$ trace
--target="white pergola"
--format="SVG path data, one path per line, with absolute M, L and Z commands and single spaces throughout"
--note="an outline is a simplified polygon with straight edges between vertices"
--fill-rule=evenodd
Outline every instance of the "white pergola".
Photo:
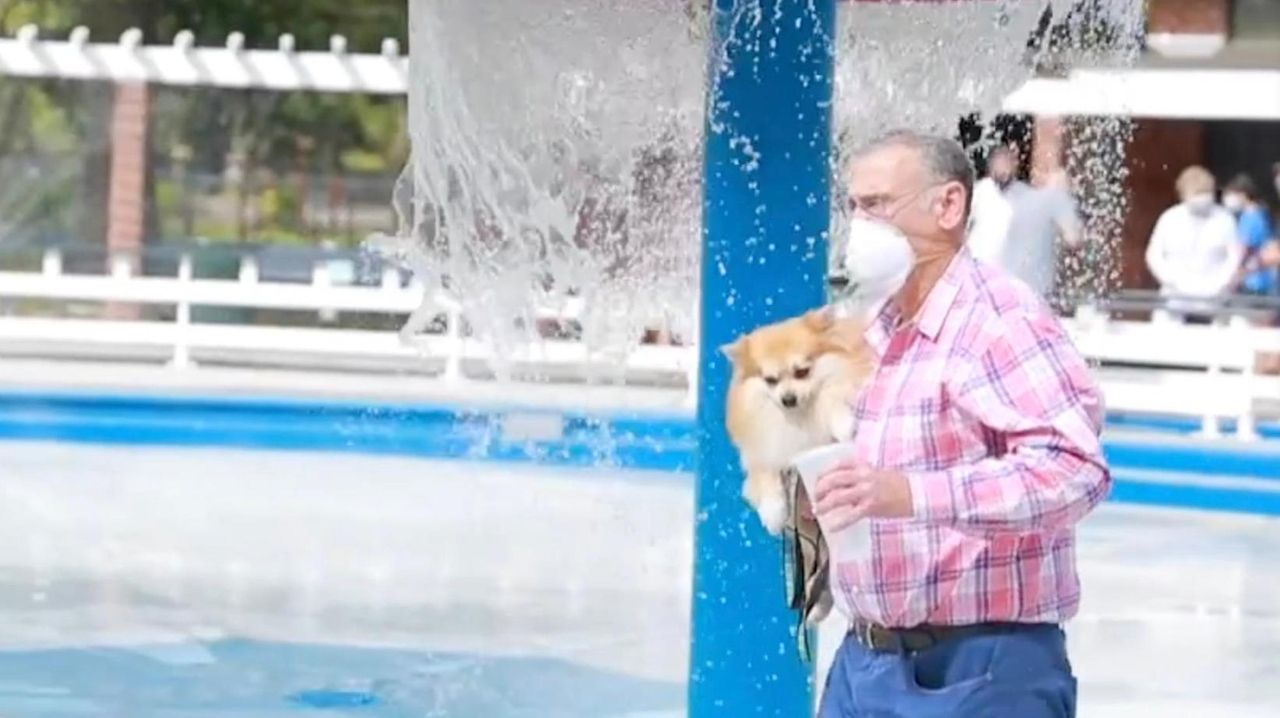
M 0 74 L 18 77 L 110 81 L 122 83 L 150 83 L 179 86 L 206 86 L 230 88 L 395 95 L 406 94 L 408 61 L 395 38 L 384 39 L 381 53 L 348 53 L 346 39 L 340 35 L 331 36 L 329 51 L 296 51 L 293 35 L 280 36 L 276 50 L 245 49 L 243 33 L 231 33 L 223 47 L 196 47 L 191 31 L 181 31 L 171 45 L 142 45 L 142 32 L 136 29 L 125 31 L 117 42 L 90 42 L 88 28 L 77 27 L 66 40 L 40 38 L 35 25 L 21 27 L 15 38 L 0 38 Z
M 196 47 L 192 31 L 180 31 L 170 45 L 144 45 L 142 32 L 136 28 L 125 31 L 116 42 L 90 42 L 90 31 L 83 26 L 75 28 L 66 39 L 42 39 L 35 25 L 26 25 L 12 38 L 0 38 L 0 75 L 22 78 L 43 78 L 114 83 L 116 90 L 112 113 L 112 143 L 106 244 L 109 250 L 136 253 L 143 241 L 144 182 L 147 153 L 145 136 L 148 122 L 147 86 L 206 87 L 284 92 L 353 93 L 399 97 L 407 93 L 408 60 L 395 39 L 384 39 L 380 53 L 350 53 L 345 36 L 332 35 L 327 51 L 298 51 L 293 35 L 281 35 L 274 50 L 247 49 L 243 33 L 230 33 L 223 47 Z
M 50 78 L 270 90 L 402 95 L 408 92 L 408 59 L 396 39 L 384 39 L 380 53 L 350 53 L 344 36 L 332 35 L 328 51 L 298 51 L 292 34 L 280 36 L 276 49 L 246 49 L 243 33 L 231 33 L 223 47 L 196 47 L 191 31 L 180 32 L 171 45 L 143 45 L 141 31 L 129 29 L 115 42 L 90 42 L 88 28 L 75 28 L 67 39 L 41 39 L 35 25 L 27 25 L 12 38 L 0 38 L 0 74 L 17 77 Z M 1242 69 L 1097 69 L 1081 68 L 1062 78 L 1032 78 L 1004 100 L 1005 111 L 1046 116 L 1097 115 L 1195 119 L 1280 120 L 1280 68 Z

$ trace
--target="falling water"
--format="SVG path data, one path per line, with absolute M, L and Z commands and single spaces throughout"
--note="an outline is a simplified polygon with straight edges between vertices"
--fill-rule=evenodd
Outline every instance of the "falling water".
M 405 260 L 426 288 L 423 305 L 405 331 L 420 331 L 438 308 L 431 302 L 441 292 L 463 304 L 472 337 L 486 344 L 499 362 L 536 337 L 537 316 L 576 311 L 582 340 L 606 364 L 620 365 L 648 329 L 662 329 L 691 340 L 695 317 L 708 0 L 540 0 L 522 3 L 489 3 L 466 0 L 411 0 L 412 83 L 409 107 L 413 156 L 396 191 L 395 204 L 402 220 L 398 233 L 379 246 Z M 837 45 L 832 253 L 839 253 L 845 224 L 840 157 L 859 142 L 892 126 L 952 134 L 963 116 L 995 117 L 1007 95 L 1037 73 L 1060 73 L 1083 64 L 1124 64 L 1136 55 L 1142 15 L 1141 0 L 1029 0 L 1022 2 L 945 2 L 841 3 Z M 1129 122 L 1121 117 L 1068 120 L 1065 165 L 1075 185 L 1092 242 L 1086 250 L 1068 257 L 1063 292 L 1072 295 L 1105 292 L 1118 278 L 1117 246 L 1126 206 L 1123 179 Z M 740 0 L 737 12 L 760 13 L 757 0 Z
M 415 0 L 411 1 L 412 88 L 409 113 L 414 155 L 396 198 L 402 218 L 398 247 L 432 291 L 440 288 L 464 303 L 473 334 L 504 357 L 533 335 L 538 308 L 553 312 L 577 308 L 583 341 L 592 349 L 622 356 L 639 341 L 645 328 L 664 328 L 688 337 L 699 241 L 700 143 L 705 61 L 699 23 L 691 23 L 685 0 L 564 0 L 517 3 L 489 3 L 470 0 Z
M 878 133 L 899 127 L 944 134 L 955 134 L 959 118 L 976 115 L 988 121 L 1000 114 L 1004 98 L 1036 75 L 1061 75 L 1078 66 L 1127 66 L 1138 56 L 1144 14 L 1142 0 L 1048 0 L 1017 2 L 847 3 L 840 16 L 837 62 L 835 116 L 837 149 L 832 180 L 841 189 L 844 181 L 839 158 Z M 1122 117 L 1083 117 L 1066 119 L 1063 164 L 1083 216 L 1087 243 L 1084 250 L 1063 255 L 1056 300 L 1066 303 L 1075 298 L 1106 293 L 1120 281 L 1119 244 L 1127 207 L 1125 155 L 1131 133 L 1131 121 Z M 834 191 L 831 256 L 842 256 L 846 212 L 844 191 Z M 977 144 L 982 151 L 1000 140 L 989 123 Z

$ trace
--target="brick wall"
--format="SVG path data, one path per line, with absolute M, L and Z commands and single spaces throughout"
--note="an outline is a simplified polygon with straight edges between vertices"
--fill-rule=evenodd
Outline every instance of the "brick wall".
M 1190 121 L 1139 120 L 1135 124 L 1133 137 L 1126 159 L 1129 175 L 1127 182 L 1129 207 L 1124 226 L 1121 253 L 1122 286 L 1128 288 L 1154 288 L 1157 284 L 1146 269 L 1145 254 L 1151 233 L 1160 214 L 1178 201 L 1174 185 L 1177 176 L 1186 166 L 1205 163 L 1205 127 L 1203 123 Z
M 1033 119 L 1030 175 L 1033 184 L 1040 185 L 1049 173 L 1062 166 L 1063 160 L 1064 127 L 1061 118 L 1041 116 Z
M 1230 26 L 1231 0 L 1148 0 L 1148 32 L 1158 33 L 1228 34 Z

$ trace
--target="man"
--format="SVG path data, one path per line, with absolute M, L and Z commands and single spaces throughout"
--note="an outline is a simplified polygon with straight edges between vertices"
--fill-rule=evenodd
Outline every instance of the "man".
M 1010 146 L 998 146 L 990 154 L 988 177 L 978 182 L 972 191 L 972 225 L 969 235 L 969 246 L 974 256 L 988 263 L 999 265 L 1003 257 L 1015 208 L 1026 193 L 1030 190 L 1029 186 L 1016 178 L 1019 162 L 1017 152 Z
M 817 480 L 814 511 L 837 528 L 870 520 L 875 543 L 870 560 L 852 561 L 833 555 L 830 585 L 852 625 L 830 669 L 820 709 L 820 718 L 966 716 L 1028 718 L 1074 715 L 1076 690 L 1061 624 L 1076 613 L 1080 596 L 1075 560 L 1073 525 L 1107 495 L 1111 481 L 1101 450 L 1102 399 L 1086 365 L 1047 306 L 1024 285 L 975 260 L 963 244 L 974 171 L 960 146 L 949 139 L 898 131 L 876 141 L 852 159 L 848 185 L 855 212 L 905 236 L 917 259 L 903 287 L 876 310 L 865 334 L 880 362 L 865 391 L 855 399 L 856 428 L 847 460 Z
M 1059 168 L 1051 171 L 1041 186 L 1030 189 L 1014 204 L 1006 241 L 999 263 L 1007 272 L 1027 283 L 1040 297 L 1053 298 L 1055 291 L 1059 243 L 1075 250 L 1083 244 L 1083 233 L 1077 208 L 1069 187 L 1069 180 L 1064 170 Z
M 1243 249 L 1237 238 L 1235 218 L 1215 201 L 1216 180 L 1205 168 L 1191 165 L 1182 171 L 1176 181 L 1175 187 L 1181 202 L 1163 212 L 1156 223 L 1145 256 L 1149 270 L 1160 284 L 1161 293 L 1171 298 L 1166 301 L 1167 312 L 1159 312 L 1158 317 L 1180 316 L 1209 308 L 1209 304 L 1194 299 L 1219 297 L 1231 289 L 1243 257 Z

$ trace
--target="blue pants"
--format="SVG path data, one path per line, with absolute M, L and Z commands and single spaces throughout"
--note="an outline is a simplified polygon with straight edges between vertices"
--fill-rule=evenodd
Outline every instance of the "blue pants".
M 918 653 L 877 653 L 864 648 L 853 636 L 846 636 L 829 671 L 818 718 L 1071 718 L 1075 717 L 1076 683 L 1066 652 L 1064 632 L 1053 624 L 1019 627 L 1003 633 L 953 638 Z

